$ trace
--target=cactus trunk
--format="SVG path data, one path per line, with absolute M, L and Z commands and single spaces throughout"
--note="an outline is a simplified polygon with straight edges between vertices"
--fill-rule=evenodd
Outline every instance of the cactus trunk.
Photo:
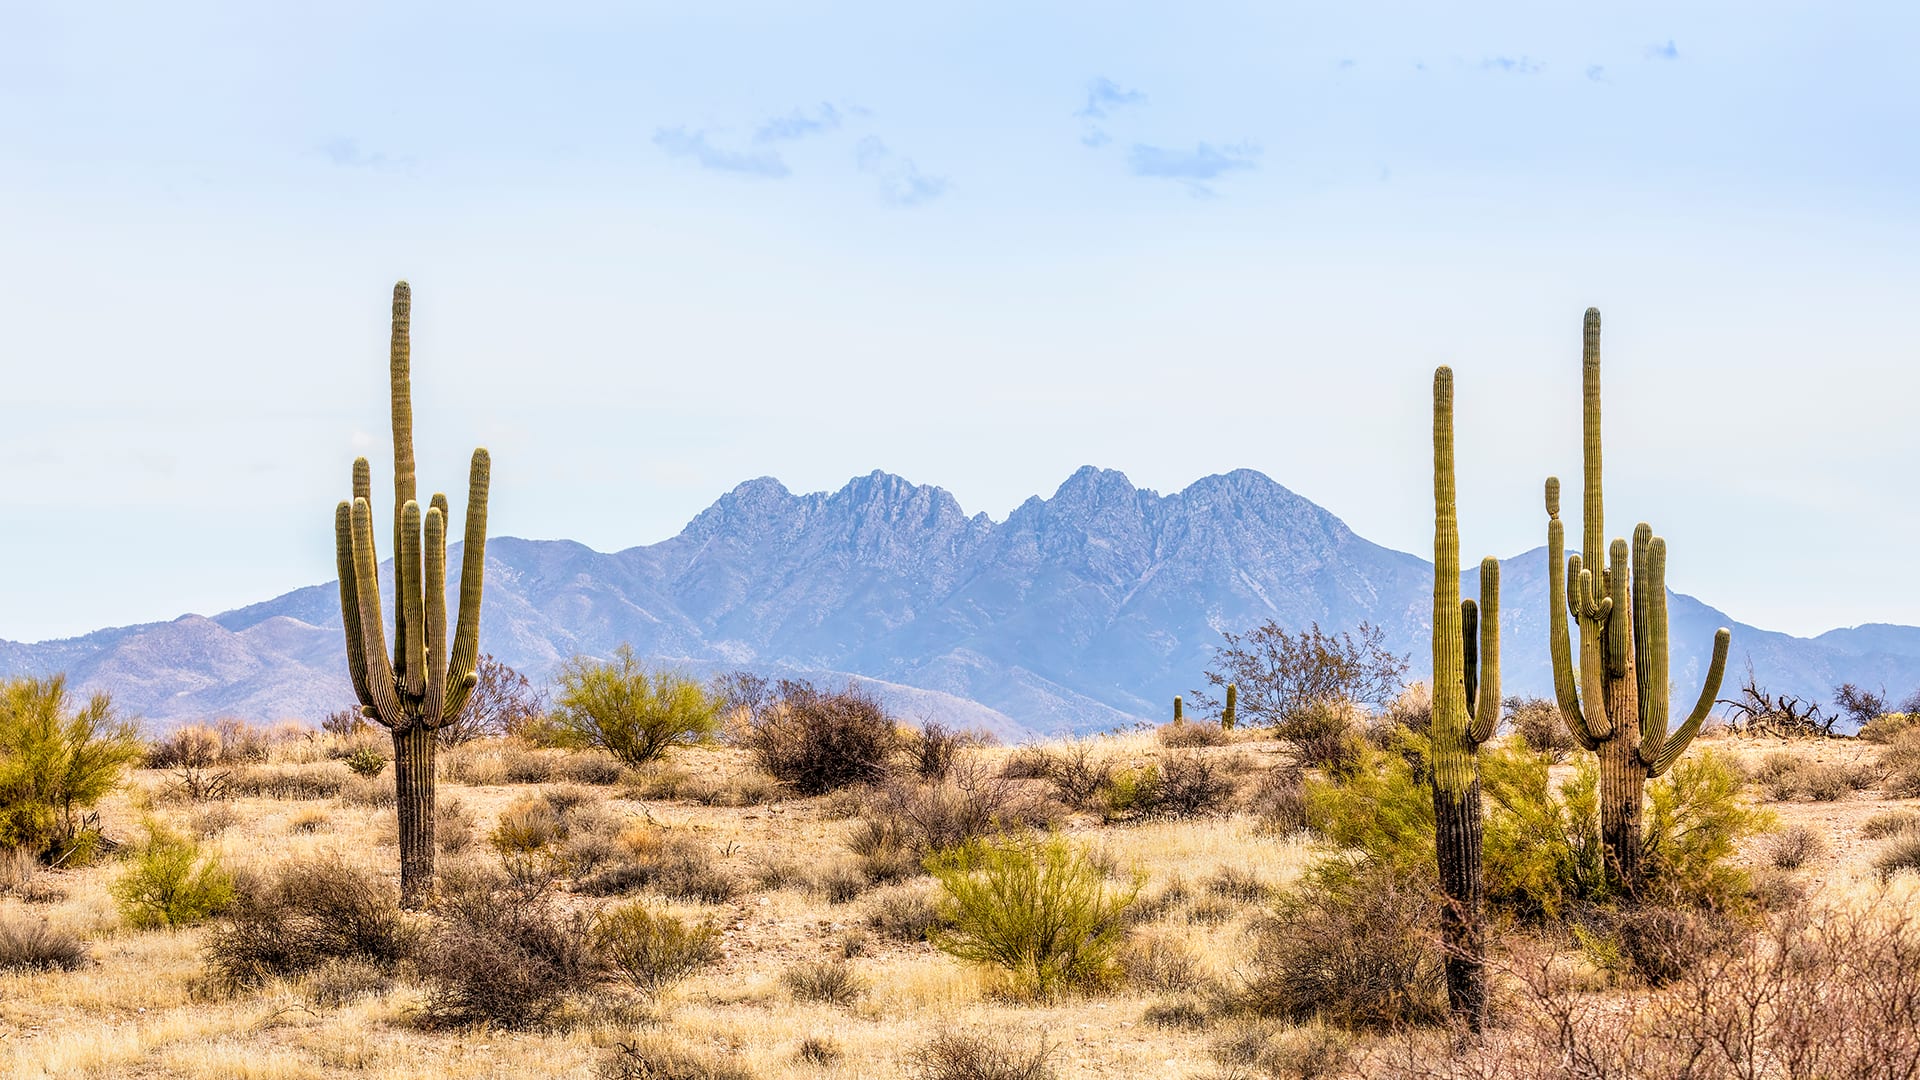
M 1443 897 L 1441 931 L 1450 1010 L 1471 1030 L 1480 1031 L 1486 1021 L 1485 954 L 1480 914 L 1483 895 L 1482 841 L 1483 820 L 1477 749 L 1491 734 L 1499 716 L 1500 684 L 1498 633 L 1499 565 L 1492 557 L 1481 562 L 1481 605 L 1461 599 L 1453 440 L 1453 377 L 1449 367 L 1436 369 L 1433 390 L 1435 533 L 1432 651 L 1431 785 L 1436 819 L 1436 855 Z
M 1179 696 L 1175 696 L 1173 703 L 1173 722 L 1177 724 L 1184 722 L 1183 703 L 1183 699 Z
M 1548 478 L 1545 491 L 1548 516 L 1549 637 L 1558 706 L 1576 741 L 1599 756 L 1601 835 L 1609 885 L 1631 897 L 1639 893 L 1645 881 L 1643 817 L 1645 783 L 1670 768 L 1698 732 L 1718 693 L 1730 644 L 1730 631 L 1723 627 L 1715 633 L 1712 657 L 1700 697 L 1684 723 L 1670 731 L 1669 637 L 1665 579 L 1666 543 L 1643 522 L 1634 529 L 1632 545 L 1615 538 L 1601 560 L 1605 544 L 1600 406 L 1600 315 L 1588 308 L 1583 325 L 1583 551 L 1566 556 L 1558 479 Z M 1576 660 L 1570 636 L 1569 619 L 1579 627 L 1579 652 Z
M 1225 694 L 1225 703 L 1221 718 L 1221 725 L 1224 730 L 1233 730 L 1237 722 L 1237 684 L 1228 683 Z
M 435 731 L 424 725 L 393 731 L 394 761 L 403 905 L 410 908 L 422 906 L 429 898 L 435 859 Z
M 448 639 L 446 592 L 446 543 L 449 509 L 444 495 L 435 494 L 424 510 L 417 498 L 410 389 L 410 288 L 402 281 L 393 290 L 390 383 L 395 474 L 394 654 L 388 658 L 371 505 L 370 467 L 364 457 L 353 464 L 353 498 L 336 507 L 335 530 L 349 674 L 365 715 L 390 729 L 393 739 L 403 903 L 416 908 L 430 900 L 434 868 L 434 754 L 436 730 L 458 716 L 476 680 L 490 460 L 485 449 L 476 449 L 471 460 L 458 619 L 451 643 Z

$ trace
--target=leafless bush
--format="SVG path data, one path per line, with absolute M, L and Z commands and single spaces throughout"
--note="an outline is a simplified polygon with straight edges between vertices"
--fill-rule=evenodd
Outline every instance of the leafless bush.
M 1769 864 L 1777 868 L 1788 870 L 1798 869 L 1808 863 L 1824 856 L 1829 848 L 1822 834 L 1817 830 L 1805 825 L 1795 825 L 1787 828 L 1769 838 L 1764 845 L 1764 854 Z
M 795 1000 L 837 1006 L 849 1006 L 868 990 L 868 984 L 854 970 L 851 964 L 842 957 L 822 960 L 803 961 L 782 972 L 781 981 Z
M 287 863 L 265 876 L 244 876 L 238 881 L 235 899 L 210 932 L 203 952 L 208 971 L 216 982 L 231 987 L 255 985 L 269 977 L 302 974 L 330 960 L 355 959 L 389 966 L 414 953 L 419 934 L 398 907 L 398 893 L 379 877 L 331 857 Z
M 436 730 L 436 738 L 442 748 L 453 747 L 485 736 L 516 736 L 542 721 L 547 711 L 546 695 L 534 687 L 525 676 L 491 654 L 483 654 L 476 665 L 477 680 L 456 720 Z
M 1192 751 L 1175 750 L 1159 754 L 1150 791 L 1142 793 L 1137 804 L 1147 813 L 1163 817 L 1180 818 L 1210 815 L 1224 812 L 1236 796 L 1238 784 L 1229 766 L 1219 758 Z
M 935 721 L 929 721 L 911 735 L 907 742 L 907 748 L 916 774 L 923 779 L 936 780 L 944 778 L 953 767 L 963 751 L 988 744 L 989 737 L 980 733 L 957 730 Z
M 1162 746 L 1179 749 L 1219 747 L 1228 744 L 1232 737 L 1218 725 L 1203 723 L 1192 723 L 1183 719 L 1162 725 L 1155 732 L 1156 739 Z
M 946 1029 L 916 1050 L 908 1060 L 912 1074 L 925 1080 L 1052 1080 L 1057 1075 L 1051 1063 L 1055 1052 L 1053 1046 L 1041 1038 L 1025 1044 L 1018 1044 L 1004 1037 Z
M 27 971 L 74 970 L 86 964 L 90 958 L 90 950 L 82 938 L 67 931 L 54 929 L 45 919 L 7 917 L 0 919 L 0 971 Z
M 578 881 L 574 888 L 583 894 L 596 896 L 617 895 L 644 890 L 672 898 L 719 903 L 738 897 L 745 887 L 740 879 L 720 866 L 711 847 L 691 837 L 667 834 L 665 830 L 650 830 L 625 836 L 624 850 L 609 865 Z
M 823 692 L 805 683 L 781 682 L 781 700 L 754 718 L 740 734 L 740 741 L 760 768 L 804 796 L 819 795 L 851 784 L 875 782 L 883 777 L 900 746 L 894 722 L 876 697 L 854 685 L 840 692 Z
M 1285 835 L 1309 828 L 1309 822 L 1305 792 L 1305 772 L 1297 766 L 1288 765 L 1267 769 L 1254 786 L 1247 802 L 1247 808 L 1259 818 L 1265 831 Z
M 888 940 L 913 943 L 925 941 L 930 931 L 941 925 L 942 919 L 939 907 L 929 890 L 914 884 L 897 886 L 870 894 L 867 904 L 867 926 Z
M 339 796 L 353 777 L 340 773 L 336 768 L 272 767 L 243 768 L 234 772 L 228 784 L 228 793 L 236 797 L 261 797 L 284 800 L 319 800 Z
M 508 889 L 497 879 L 448 877 L 444 896 L 436 912 L 438 924 L 428 947 L 422 950 L 419 969 L 429 988 L 422 1017 L 430 1027 L 487 1025 L 505 1028 L 537 1027 L 551 1017 L 568 995 L 588 990 L 599 981 L 603 972 L 591 946 L 589 918 L 585 913 L 563 914 L 544 896 L 530 898 Z
M 631 1042 L 620 1042 L 596 1070 L 596 1075 L 603 1080 L 755 1080 L 755 1074 L 745 1066 L 731 1060 L 692 1050 L 684 1045 L 684 1040 L 663 1033 L 640 1036 Z
M 1114 762 L 1099 751 L 1091 741 L 1074 741 L 1058 752 L 1046 755 L 1042 768 L 1044 777 L 1052 786 L 1056 797 L 1064 804 L 1077 810 L 1094 809 L 1100 804 L 1102 792 L 1111 786 L 1116 766 Z
M 1561 713 L 1557 703 L 1548 698 L 1515 696 L 1506 698 L 1503 703 L 1507 723 L 1531 750 L 1549 755 L 1555 763 L 1564 761 L 1578 746 Z
M 1749 662 L 1746 678 L 1736 698 L 1716 701 L 1729 710 L 1729 729 L 1736 735 L 1799 738 L 1832 736 L 1840 715 L 1824 715 L 1817 704 L 1789 694 L 1774 694 L 1758 684 L 1754 670 Z
M 1013 826 L 1047 824 L 1045 809 L 1016 783 L 971 760 L 950 767 L 943 779 L 929 781 L 894 778 L 882 783 L 872 792 L 862 816 L 898 838 L 917 858 Z
M 1874 814 L 1862 823 L 1860 831 L 1862 837 L 1868 839 L 1881 839 L 1906 833 L 1920 835 L 1920 812 L 1899 810 L 1888 810 Z

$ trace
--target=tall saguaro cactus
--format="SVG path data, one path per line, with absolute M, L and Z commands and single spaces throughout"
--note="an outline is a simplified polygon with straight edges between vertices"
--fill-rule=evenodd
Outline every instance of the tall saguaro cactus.
M 1548 515 L 1550 643 L 1558 705 L 1576 741 L 1599 756 L 1602 843 L 1610 883 L 1632 895 L 1644 882 L 1642 808 L 1646 781 L 1669 770 L 1699 730 L 1718 694 L 1730 645 L 1730 629 L 1717 629 L 1709 668 L 1698 701 L 1680 726 L 1670 732 L 1669 637 L 1665 578 L 1666 544 L 1645 522 L 1635 528 L 1631 547 L 1618 537 L 1606 546 L 1603 515 L 1600 381 L 1600 313 L 1591 307 L 1585 313 L 1583 341 L 1583 543 L 1581 553 L 1566 557 L 1558 478 L 1547 478 L 1545 492 Z M 1570 639 L 1569 616 L 1579 625 L 1578 667 Z M 1597 559 L 1604 547 L 1609 552 L 1604 568 Z
M 1225 702 L 1221 717 L 1221 725 L 1223 730 L 1233 730 L 1237 722 L 1237 684 L 1229 683 L 1226 688 L 1225 695 Z
M 1445 901 L 1441 917 L 1450 1008 L 1471 1030 L 1479 1031 L 1486 1018 L 1484 941 L 1479 919 L 1483 890 L 1482 853 L 1482 798 L 1476 750 L 1494 731 L 1500 711 L 1499 630 L 1499 562 L 1490 556 L 1481 562 L 1479 603 L 1460 597 L 1460 566 L 1453 442 L 1453 374 L 1445 365 L 1435 371 L 1433 390 L 1435 533 L 1432 650 L 1433 654 L 1431 783 L 1436 817 L 1436 854 Z
M 394 466 L 394 654 L 389 661 L 382 612 L 368 459 L 353 462 L 353 500 L 337 504 L 335 520 L 341 603 L 350 676 L 364 715 L 390 729 L 393 738 L 403 902 L 410 907 L 421 905 L 431 892 L 434 862 L 434 755 L 436 730 L 458 716 L 476 682 L 490 462 L 486 449 L 475 449 L 471 461 L 457 621 L 449 647 L 446 596 L 446 543 L 448 504 L 444 494 L 435 493 L 424 511 L 417 499 L 410 388 L 410 287 L 402 280 L 393 290 L 390 368 Z

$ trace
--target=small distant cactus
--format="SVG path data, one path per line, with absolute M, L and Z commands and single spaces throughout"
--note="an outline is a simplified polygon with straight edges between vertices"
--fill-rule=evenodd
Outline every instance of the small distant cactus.
M 1233 730 L 1237 722 L 1237 684 L 1229 683 L 1226 688 L 1224 708 L 1221 717 L 1221 725 L 1223 730 Z
M 1490 556 L 1481 562 L 1480 603 L 1461 599 L 1453 435 L 1453 374 L 1444 365 L 1435 371 L 1433 389 L 1435 540 L 1432 647 L 1431 780 L 1436 822 L 1436 854 L 1445 900 L 1440 915 L 1449 1001 L 1453 1014 L 1477 1032 L 1486 1020 L 1485 962 L 1480 910 L 1483 891 L 1482 848 L 1482 801 L 1477 748 L 1491 736 L 1499 720 L 1501 705 L 1499 657 L 1499 562 Z
M 434 862 L 434 755 L 436 730 L 457 717 L 475 685 L 491 459 L 485 449 L 475 449 L 471 462 L 457 623 L 449 643 L 446 595 L 447 499 L 436 493 L 424 511 L 417 499 L 410 385 L 410 287 L 402 280 L 393 289 L 390 374 L 395 496 L 394 606 L 395 650 L 389 661 L 382 611 L 368 460 L 354 461 L 351 500 L 338 503 L 335 519 L 340 594 L 350 677 L 365 716 L 390 729 L 393 739 L 403 903 L 412 908 L 424 903 L 431 891 Z
M 1183 700 L 1181 696 L 1175 695 L 1173 703 L 1173 723 L 1178 724 L 1184 722 L 1183 705 Z
M 1589 307 L 1583 327 L 1583 547 L 1579 554 L 1565 556 L 1558 478 L 1547 478 L 1544 495 L 1549 518 L 1549 639 L 1558 705 L 1576 741 L 1599 754 L 1603 852 L 1609 882 L 1632 895 L 1642 883 L 1643 800 L 1645 780 L 1662 775 L 1676 762 L 1700 728 L 1717 697 L 1730 645 L 1730 629 L 1718 628 L 1703 689 L 1692 711 L 1678 728 L 1669 732 L 1670 694 L 1665 542 L 1644 522 L 1635 527 L 1631 549 L 1621 538 L 1606 544 L 1603 516 L 1600 392 L 1600 312 Z M 1576 668 L 1568 625 L 1569 614 L 1579 624 L 1580 644 Z M 1599 561 L 1602 549 L 1609 553 L 1606 566 Z

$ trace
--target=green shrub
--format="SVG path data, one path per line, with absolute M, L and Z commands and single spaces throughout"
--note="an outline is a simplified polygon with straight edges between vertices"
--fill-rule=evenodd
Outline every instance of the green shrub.
M 1883 744 L 1889 743 L 1899 734 L 1920 727 L 1920 713 L 1884 713 L 1860 727 L 1857 737 L 1864 741 Z
M 387 758 L 371 745 L 363 744 L 356 747 L 343 761 L 347 768 L 357 776 L 370 779 L 378 775 L 386 768 Z
M 594 945 L 614 974 L 647 996 L 656 996 L 720 957 L 720 928 L 709 922 L 693 923 L 638 902 L 606 909 L 594 923 Z
M 156 824 L 148 824 L 148 838 L 133 852 L 131 864 L 110 887 L 123 918 L 136 929 L 177 928 L 198 923 L 227 909 L 235 894 L 233 878 L 211 854 L 203 854 L 194 840 L 173 833 Z
M 95 692 L 84 707 L 71 709 L 64 675 L 46 678 L 14 678 L 0 684 L 0 850 L 24 847 L 45 857 L 63 858 L 70 864 L 85 860 L 98 845 L 97 829 L 91 835 L 78 816 L 114 789 L 126 768 L 141 759 L 144 750 L 133 724 L 115 718 L 108 695 Z
M 1128 885 L 1111 885 L 1099 861 L 1062 836 L 1005 836 L 938 853 L 926 864 L 946 892 L 944 917 L 951 927 L 933 931 L 935 945 L 958 958 L 999 967 L 1010 975 L 1017 989 L 1043 997 L 1069 985 L 1099 982 L 1115 974 L 1115 953 L 1124 928 L 1124 914 L 1137 896 L 1145 877 L 1137 873 Z
M 1409 731 L 1395 736 L 1396 752 L 1381 752 L 1360 744 L 1349 771 L 1334 777 L 1310 777 L 1303 783 L 1307 823 L 1335 848 L 1354 850 L 1405 871 L 1435 876 L 1433 798 L 1421 765 L 1425 758 L 1426 739 Z
M 622 644 L 608 663 L 577 656 L 565 666 L 558 677 L 554 719 L 566 737 L 562 740 L 602 748 L 627 765 L 644 765 L 659 758 L 672 746 L 705 741 L 718 727 L 717 707 L 701 683 L 678 672 L 648 670 L 629 645 Z

